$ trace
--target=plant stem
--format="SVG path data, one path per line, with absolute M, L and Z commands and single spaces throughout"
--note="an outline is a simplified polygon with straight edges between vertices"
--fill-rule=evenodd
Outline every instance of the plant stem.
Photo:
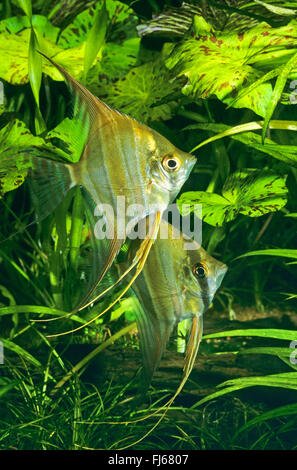
M 98 354 L 112 344 L 118 339 L 126 334 L 136 328 L 136 322 L 134 322 L 123 328 L 119 331 L 113 335 L 103 343 L 101 344 L 90 353 L 87 355 L 70 370 L 56 385 L 50 394 L 54 395 L 60 387 L 62 387 L 69 379 Z
M 72 214 L 72 221 L 70 237 L 70 262 L 72 267 L 76 270 L 77 265 L 79 249 L 80 248 L 82 231 L 83 225 L 83 202 L 80 187 L 75 188 L 75 193 Z

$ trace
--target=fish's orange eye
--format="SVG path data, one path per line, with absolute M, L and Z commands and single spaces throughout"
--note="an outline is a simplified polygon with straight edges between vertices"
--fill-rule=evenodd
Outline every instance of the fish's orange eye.
M 167 156 L 163 158 L 162 163 L 163 168 L 168 171 L 176 171 L 180 168 L 181 164 L 181 162 L 179 158 L 175 156 L 168 156 L 167 154 Z
M 193 266 L 193 272 L 196 277 L 202 279 L 206 278 L 206 277 L 208 273 L 208 269 L 206 265 L 202 263 L 197 263 L 197 264 Z

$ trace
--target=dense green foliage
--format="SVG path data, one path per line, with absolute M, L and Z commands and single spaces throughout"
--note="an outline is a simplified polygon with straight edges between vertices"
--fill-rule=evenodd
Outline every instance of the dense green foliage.
M 189 212 L 195 211 L 195 203 L 203 204 L 203 247 L 230 267 L 212 308 L 228 311 L 232 319 L 240 306 L 256 306 L 257 310 L 274 308 L 296 310 L 297 116 L 297 2 L 275 1 L 193 1 L 182 5 L 179 1 L 152 0 L 135 2 L 111 0 L 4 0 L 0 6 L 0 79 L 3 86 L 3 101 L 0 105 L 0 208 L 1 215 L 0 274 L 0 338 L 5 350 L 5 362 L 0 367 L 0 448 L 72 449 L 91 448 L 119 449 L 123 447 L 168 449 L 233 448 L 297 448 L 289 434 L 296 432 L 297 402 L 281 403 L 279 407 L 261 409 L 245 403 L 234 394 L 228 403 L 228 393 L 257 386 L 297 390 L 297 374 L 289 342 L 297 339 L 297 333 L 290 329 L 260 329 L 227 331 L 204 337 L 261 337 L 264 345 L 245 348 L 236 343 L 233 354 L 261 354 L 276 357 L 286 370 L 279 373 L 237 378 L 222 383 L 217 391 L 186 407 L 181 400 L 154 429 L 162 414 L 124 426 L 118 421 L 130 421 L 154 412 L 174 390 L 150 391 L 151 404 L 138 411 L 132 401 L 137 379 L 123 387 L 116 383 L 91 384 L 80 377 L 94 357 L 118 339 L 120 347 L 137 346 L 137 341 L 130 334 L 134 330 L 135 308 L 133 297 L 127 297 L 108 314 L 74 335 L 50 340 L 45 336 L 70 329 L 92 318 L 112 301 L 112 296 L 72 318 L 40 324 L 32 319 L 62 316 L 69 311 L 75 286 L 76 259 L 86 246 L 88 229 L 84 226 L 77 191 L 70 193 L 56 211 L 37 225 L 26 182 L 28 167 L 23 158 L 27 147 L 37 146 L 42 155 L 54 148 L 63 161 L 74 161 L 79 138 L 68 124 L 68 91 L 59 72 L 36 51 L 43 51 L 111 107 L 130 115 L 160 132 L 180 148 L 196 155 L 199 160 L 177 200 L 178 207 L 186 203 Z M 92 343 L 96 349 L 72 367 L 63 354 L 72 343 Z M 234 411 L 232 423 L 213 419 L 231 405 Z M 220 353 L 227 350 L 222 341 Z M 125 256 L 125 246 L 119 256 Z

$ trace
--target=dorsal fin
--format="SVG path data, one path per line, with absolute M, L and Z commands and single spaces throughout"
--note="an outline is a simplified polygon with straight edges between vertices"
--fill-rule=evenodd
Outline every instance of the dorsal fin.
M 58 70 L 64 78 L 69 89 L 73 100 L 72 105 L 72 112 L 70 117 L 71 133 L 71 138 L 74 145 L 77 141 L 77 148 L 80 150 L 81 154 L 77 160 L 83 155 L 82 142 L 86 143 L 92 139 L 93 133 L 99 127 L 113 120 L 115 115 L 120 113 L 110 108 L 104 103 L 96 97 L 80 83 L 75 79 L 71 75 L 52 59 L 43 53 L 39 51 L 38 52 L 46 59 Z

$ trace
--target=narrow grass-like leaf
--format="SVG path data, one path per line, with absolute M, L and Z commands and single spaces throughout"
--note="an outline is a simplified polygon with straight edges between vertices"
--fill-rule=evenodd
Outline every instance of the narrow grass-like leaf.
M 248 252 L 243 254 L 236 258 L 237 259 L 249 256 L 259 256 L 263 255 L 270 256 L 278 256 L 297 259 L 297 250 L 291 249 L 268 249 L 264 250 L 260 250 Z
M 43 314 L 57 316 L 64 316 L 68 314 L 67 312 L 48 307 L 39 306 L 33 305 L 15 305 L 17 306 L 4 307 L 0 308 L 0 317 L 4 315 L 10 315 L 16 313 L 30 313 Z M 73 320 L 83 324 L 86 322 L 79 317 L 75 315 L 71 316 L 72 321 Z
M 273 92 L 272 96 L 267 107 L 263 128 L 262 134 L 262 138 L 263 144 L 265 139 L 268 126 L 271 118 L 279 100 L 284 89 L 286 82 L 291 71 L 297 64 L 297 53 L 295 53 L 284 66 L 283 69 L 277 79 Z
M 268 72 L 264 75 L 252 83 L 247 87 L 243 88 L 239 93 L 237 97 L 227 106 L 227 109 L 234 106 L 236 103 L 247 95 L 251 93 L 264 83 L 278 76 L 281 71 L 282 71 L 283 67 L 284 66 L 281 66 L 277 68 Z
M 297 414 L 297 403 L 293 403 L 285 406 L 278 407 L 263 413 L 247 422 L 246 424 L 239 428 L 239 430 L 234 434 L 234 439 L 236 439 L 238 435 L 254 426 L 264 422 L 270 419 L 273 419 L 281 417 L 286 417 Z
M 215 333 L 203 336 L 203 339 L 216 338 L 230 336 L 253 336 L 269 338 L 292 341 L 297 339 L 297 332 L 292 330 L 276 329 L 243 329 L 241 330 L 230 330 L 228 331 Z
M 20 6 L 23 10 L 31 22 L 32 18 L 32 7 L 31 0 L 18 0 L 18 2 Z
M 94 357 L 116 341 L 121 337 L 136 328 L 136 322 L 135 322 L 123 328 L 119 331 L 113 335 L 97 347 L 74 366 L 58 383 L 54 388 L 53 393 L 54 393 L 70 379 L 74 374 L 78 373 L 80 369 L 87 365 Z
M 272 5 L 268 3 L 258 0 L 254 0 L 254 2 L 259 4 L 266 8 L 268 10 L 277 15 L 284 16 L 296 16 L 297 14 L 297 10 L 295 10 L 278 6 L 276 5 Z
M 104 2 L 102 8 L 96 12 L 95 19 L 92 27 L 89 32 L 86 43 L 85 49 L 84 72 L 84 77 L 86 80 L 86 76 L 94 61 L 98 53 L 104 44 L 105 37 L 107 29 L 108 17 L 105 1 Z
M 222 137 L 229 136 L 233 139 L 270 156 L 291 165 L 297 168 L 297 146 L 291 145 L 280 145 L 270 139 L 266 138 L 265 143 L 263 145 L 261 136 L 248 130 L 248 126 L 253 124 L 247 123 L 239 126 L 235 126 L 235 133 L 231 132 L 233 128 L 225 125 L 225 124 L 200 123 L 198 124 L 190 125 L 185 128 L 185 130 L 192 130 L 196 129 L 209 130 L 220 133 L 200 143 L 191 150 L 192 153 L 197 149 Z M 286 125 L 288 130 L 296 131 L 296 121 L 280 121 L 279 128 L 284 130 Z M 255 129 L 259 129 L 259 121 L 258 123 L 254 123 Z M 224 134 L 227 130 L 229 134 Z M 273 121 L 277 123 L 279 121 Z
M 239 351 L 238 350 L 238 354 L 265 354 L 272 355 L 276 356 L 280 358 L 289 358 L 292 352 L 292 348 L 271 347 L 254 347 L 252 348 L 245 348 Z
M 232 392 L 253 386 L 263 386 L 276 387 L 288 389 L 297 390 L 297 372 L 288 372 L 290 373 L 276 374 L 266 376 L 244 377 L 234 379 L 226 381 L 218 386 L 223 389 L 217 391 L 198 401 L 192 408 L 194 409 L 203 404 L 211 400 Z
M 0 386 L 0 398 L 12 389 L 18 384 L 18 381 L 12 381 L 8 383 L 8 384 Z
M 27 351 L 15 343 L 6 339 L 2 338 L 1 337 L 1 341 L 5 349 L 7 348 L 8 349 L 21 356 L 26 360 L 30 361 L 33 364 L 38 367 L 41 367 L 41 363 Z
M 192 149 L 191 152 L 195 151 L 201 147 L 214 141 L 228 136 L 232 137 L 234 135 L 255 130 L 263 130 L 264 121 L 254 121 L 231 127 L 223 124 L 211 123 L 205 123 L 190 125 L 185 127 L 184 130 L 191 130 L 195 129 L 208 130 L 219 133 L 203 141 Z M 297 131 L 297 121 L 283 120 L 272 120 L 269 124 L 269 128 L 272 129 L 284 130 Z
M 41 134 L 45 130 L 45 126 L 40 110 L 39 97 L 42 75 L 42 58 L 40 54 L 36 51 L 39 50 L 39 45 L 35 31 L 32 26 L 31 31 L 29 46 L 28 71 L 30 83 L 32 90 L 37 106 L 37 111 L 35 117 L 35 125 L 37 134 Z

